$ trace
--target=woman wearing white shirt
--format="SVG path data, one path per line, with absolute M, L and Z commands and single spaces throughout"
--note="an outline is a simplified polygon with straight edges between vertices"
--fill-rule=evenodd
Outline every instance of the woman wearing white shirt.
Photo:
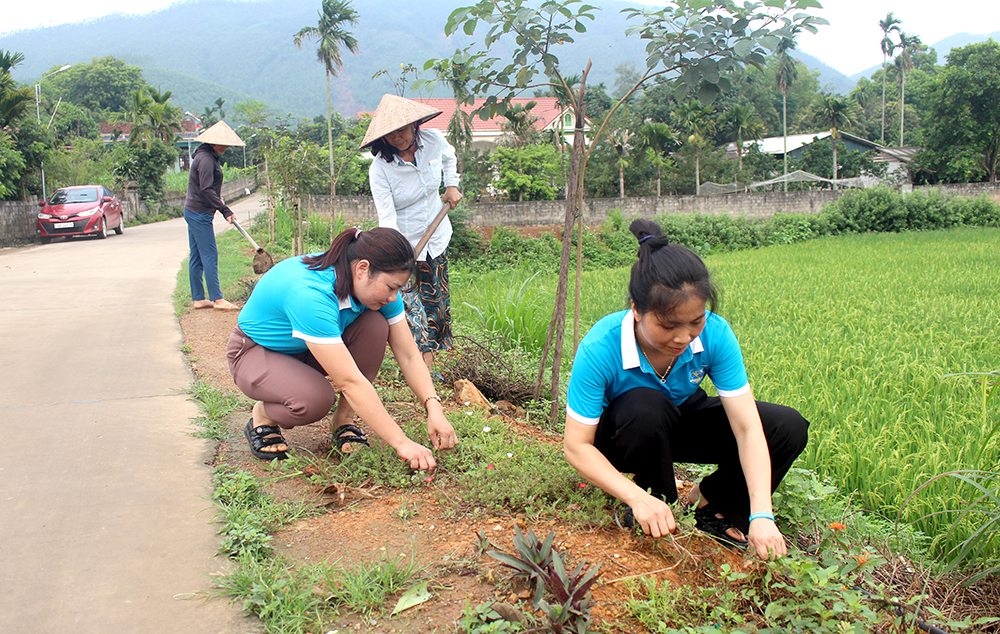
M 362 148 L 370 147 L 375 158 L 369 169 L 369 181 L 378 215 L 379 225 L 400 231 L 415 248 L 439 212 L 442 200 L 452 210 L 464 195 L 458 190 L 459 180 L 455 150 L 438 130 L 421 130 L 419 126 L 442 112 L 419 102 L 388 94 L 383 96 L 364 138 Z M 404 293 L 407 317 L 411 331 L 429 369 L 433 366 L 434 352 L 452 348 L 447 250 L 453 230 L 446 216 L 420 253 L 416 253 L 417 267 L 417 288 Z M 445 187 L 444 195 L 440 195 L 442 180 Z

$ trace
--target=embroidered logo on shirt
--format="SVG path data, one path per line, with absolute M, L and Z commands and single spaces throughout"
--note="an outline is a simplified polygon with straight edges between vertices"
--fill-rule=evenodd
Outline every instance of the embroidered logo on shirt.
M 689 372 L 689 382 L 693 384 L 697 384 L 705 377 L 705 372 L 703 368 L 699 369 L 694 369 Z

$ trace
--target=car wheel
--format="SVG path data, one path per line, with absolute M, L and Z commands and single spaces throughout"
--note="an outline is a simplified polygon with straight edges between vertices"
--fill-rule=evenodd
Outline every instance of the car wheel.
M 122 235 L 125 227 L 124 222 L 125 222 L 123 213 L 120 217 L 119 225 L 114 229 L 115 235 Z
M 99 225 L 97 235 L 97 239 L 104 239 L 108 237 L 106 220 L 103 215 L 99 221 Z

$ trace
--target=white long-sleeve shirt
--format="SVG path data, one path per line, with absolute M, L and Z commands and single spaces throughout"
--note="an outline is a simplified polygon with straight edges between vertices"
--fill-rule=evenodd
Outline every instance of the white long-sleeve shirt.
M 414 248 L 441 208 L 440 187 L 443 179 L 445 187 L 458 187 L 460 182 L 455 151 L 438 129 L 420 130 L 414 163 L 407 163 L 395 155 L 391 163 L 376 155 L 369 168 L 369 181 L 377 212 L 380 227 L 394 228 L 404 235 Z M 427 245 L 416 257 L 417 261 L 440 256 L 448 246 L 453 230 L 447 215 L 432 236 Z

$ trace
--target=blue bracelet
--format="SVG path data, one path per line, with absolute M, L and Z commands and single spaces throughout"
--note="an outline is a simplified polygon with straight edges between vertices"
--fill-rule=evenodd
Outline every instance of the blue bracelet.
M 756 519 L 768 519 L 774 521 L 775 519 L 774 514 L 767 512 L 761 513 L 755 513 L 751 514 L 749 518 L 749 523 Z

